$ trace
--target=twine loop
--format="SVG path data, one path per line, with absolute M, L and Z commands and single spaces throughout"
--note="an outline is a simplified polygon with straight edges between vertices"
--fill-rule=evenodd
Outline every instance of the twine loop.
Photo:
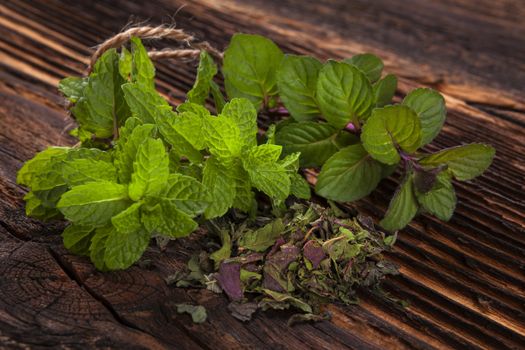
M 98 46 L 96 50 L 91 57 L 88 65 L 87 72 L 90 73 L 99 57 L 105 52 L 110 49 L 120 47 L 128 42 L 133 37 L 137 37 L 143 39 L 154 39 L 152 40 L 165 39 L 172 40 L 186 44 L 190 48 L 186 49 L 173 49 L 153 50 L 148 52 L 149 57 L 153 60 L 170 59 L 176 59 L 180 60 L 189 59 L 193 60 L 199 57 L 201 50 L 205 50 L 218 60 L 222 60 L 223 54 L 205 41 L 199 41 L 192 35 L 188 34 L 181 29 L 177 29 L 171 26 L 142 26 L 138 27 L 133 27 L 119 33 L 108 39 Z

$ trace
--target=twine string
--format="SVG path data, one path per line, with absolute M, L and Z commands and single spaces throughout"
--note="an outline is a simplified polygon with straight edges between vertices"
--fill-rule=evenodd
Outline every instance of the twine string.
M 162 39 L 166 39 L 184 43 L 191 48 L 187 49 L 166 49 L 158 51 L 154 50 L 147 53 L 152 60 L 171 59 L 195 59 L 199 57 L 201 50 L 209 52 L 212 56 L 220 61 L 222 60 L 222 53 L 205 41 L 199 41 L 192 35 L 188 34 L 183 30 L 168 26 L 141 26 L 139 27 L 133 27 L 119 33 L 108 39 L 98 46 L 96 50 L 91 57 L 88 67 L 87 73 L 91 72 L 97 60 L 103 53 L 112 48 L 118 48 L 125 44 L 133 37 L 137 37 L 143 39 L 151 39 L 155 40 Z

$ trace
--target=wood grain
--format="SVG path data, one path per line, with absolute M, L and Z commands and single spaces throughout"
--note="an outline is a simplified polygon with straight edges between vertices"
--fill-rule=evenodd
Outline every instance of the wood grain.
M 8 348 L 27 347 L 233 349 L 256 348 L 281 349 L 405 349 L 409 348 L 518 349 L 525 347 L 525 203 L 523 173 L 525 169 L 525 102 L 523 92 L 525 81 L 524 9 L 518 1 L 374 1 L 219 1 L 105 1 L 87 2 L 52 0 L 48 1 L 9 1 L 0 3 L 0 346 Z M 497 148 L 496 161 L 487 173 L 470 183 L 456 184 L 459 203 L 453 219 L 448 224 L 423 215 L 401 233 L 394 253 L 388 257 L 401 266 L 401 276 L 389 279 L 383 286 L 392 296 L 410 302 L 408 308 L 370 293 L 361 293 L 361 304 L 352 308 L 328 305 L 333 321 L 286 328 L 287 313 L 259 313 L 251 323 L 240 323 L 228 315 L 226 299 L 203 291 L 180 290 L 166 286 L 164 278 L 179 268 L 200 236 L 178 241 L 162 253 L 152 246 L 144 257 L 152 261 L 151 270 L 133 266 L 129 271 L 102 274 L 94 270 L 89 261 L 68 254 L 61 245 L 59 233 L 64 223 L 43 223 L 25 217 L 21 198 L 26 191 L 15 183 L 16 170 L 36 152 L 52 144 L 70 144 L 74 141 L 65 132 L 71 122 L 63 108 L 64 102 L 56 90 L 56 82 L 66 75 L 81 75 L 92 47 L 134 20 L 148 19 L 153 24 L 172 21 L 173 16 L 179 26 L 223 49 L 232 33 L 240 31 L 266 34 L 276 41 L 285 51 L 339 59 L 365 50 L 385 57 L 386 71 L 400 75 L 399 98 L 416 85 L 432 86 L 447 95 L 448 118 L 443 132 L 427 150 L 434 150 L 464 142 L 489 142 Z M 158 64 L 158 88 L 174 102 L 180 102 L 193 81 L 195 65 L 164 62 Z M 368 198 L 350 206 L 379 219 L 398 180 L 388 179 Z M 191 325 L 188 316 L 175 313 L 174 303 L 191 301 L 205 305 L 210 319 L 202 325 Z

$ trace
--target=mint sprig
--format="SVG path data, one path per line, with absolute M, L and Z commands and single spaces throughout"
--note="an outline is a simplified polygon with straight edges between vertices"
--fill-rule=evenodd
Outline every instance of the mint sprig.
M 397 78 L 391 74 L 382 77 L 383 61 L 373 54 L 360 54 L 341 61 L 328 60 L 325 64 L 309 56 L 284 55 L 277 68 L 275 61 L 279 55 L 275 54 L 271 64 L 264 64 L 262 58 L 276 52 L 275 47 L 264 38 L 264 45 L 257 44 L 258 56 L 250 58 L 249 62 L 258 62 L 261 66 L 252 63 L 249 70 L 239 72 L 239 77 L 251 82 L 256 81 L 262 76 L 274 77 L 273 68 L 277 77 L 277 89 L 268 89 L 272 98 L 259 98 L 253 105 L 262 111 L 283 111 L 292 117 L 288 120 L 277 125 L 274 138 L 277 143 L 282 145 L 284 154 L 301 152 L 301 167 L 321 167 L 316 186 L 316 193 L 330 200 L 343 201 L 353 201 L 365 197 L 375 189 L 382 178 L 389 175 L 397 168 L 402 169 L 402 183 L 393 198 L 382 224 L 386 230 L 402 229 L 418 212 L 428 212 L 443 220 L 449 220 L 457 203 L 450 178 L 462 181 L 471 179 L 482 174 L 491 164 L 495 151 L 491 146 L 479 144 L 460 146 L 428 155 L 419 149 L 431 142 L 439 133 L 445 121 L 446 115 L 445 99 L 438 92 L 431 89 L 416 89 L 407 94 L 401 104 L 391 104 L 397 85 Z M 246 58 L 245 52 L 252 52 L 253 47 L 263 39 L 259 37 L 242 34 L 242 41 L 234 38 L 225 53 L 229 67 L 243 64 Z M 252 89 L 238 84 L 235 91 L 226 89 L 230 97 L 251 93 Z M 237 81 L 225 73 L 225 82 L 227 87 Z M 422 177 L 427 185 L 420 187 Z
M 160 236 L 172 239 L 187 236 L 198 227 L 200 221 L 224 215 L 231 207 L 247 212 L 256 211 L 255 193 L 266 196 L 274 203 L 281 203 L 292 193 L 301 197 L 309 197 L 309 188 L 298 174 L 298 154 L 282 157 L 282 146 L 273 144 L 257 144 L 257 111 L 249 99 L 235 98 L 225 104 L 219 91 L 213 89 L 213 78 L 218 70 L 207 53 L 202 53 L 196 82 L 186 101 L 175 110 L 154 88 L 154 67 L 139 39 L 132 38 L 130 51 L 124 48 L 119 55 L 115 49 L 104 52 L 87 78 L 65 78 L 59 87 L 73 105 L 71 110 L 79 125 L 76 133 L 81 145 L 74 147 L 51 147 L 41 152 L 25 164 L 18 174 L 18 183 L 32 189 L 26 196 L 26 214 L 44 219 L 64 217 L 70 223 L 63 233 L 64 245 L 74 253 L 89 256 L 97 268 L 103 270 L 126 269 L 140 258 L 152 237 Z M 215 117 L 203 105 L 211 92 L 222 112 Z

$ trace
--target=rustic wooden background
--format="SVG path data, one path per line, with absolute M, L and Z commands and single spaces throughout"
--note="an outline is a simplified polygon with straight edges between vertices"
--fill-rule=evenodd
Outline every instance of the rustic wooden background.
M 350 348 L 362 349 L 433 348 L 481 349 L 525 349 L 524 198 L 525 142 L 525 6 L 521 0 L 447 0 L 437 1 L 409 0 L 389 1 L 298 0 L 100 1 L 6 1 L 0 3 L 0 348 L 86 347 L 208 349 L 260 348 L 277 349 L 327 349 Z M 177 242 L 165 255 L 150 247 L 146 257 L 154 263 L 149 267 L 134 267 L 125 272 L 103 274 L 95 271 L 87 260 L 69 255 L 62 247 L 59 233 L 62 223 L 46 224 L 25 217 L 21 199 L 26 191 L 15 183 L 15 174 L 23 162 L 50 144 L 70 144 L 74 141 L 62 132 L 70 123 L 55 85 L 65 75 L 80 75 L 94 46 L 118 31 L 131 20 L 147 20 L 152 24 L 173 22 L 222 49 L 235 31 L 262 33 L 274 39 L 285 51 L 339 58 L 366 51 L 380 55 L 386 62 L 386 71 L 400 75 L 399 98 L 412 87 L 426 85 L 445 93 L 449 112 L 444 131 L 428 150 L 432 150 L 465 142 L 489 142 L 497 148 L 497 156 L 489 172 L 474 181 L 457 185 L 459 204 L 454 218 L 446 224 L 423 215 L 401 233 L 394 253 L 388 257 L 401 266 L 401 275 L 390 279 L 383 285 L 391 295 L 409 302 L 409 308 L 367 293 L 361 293 L 362 303 L 355 307 L 328 306 L 333 321 L 286 328 L 287 313 L 259 313 L 253 322 L 240 323 L 228 315 L 225 297 L 167 287 L 163 278 L 176 269 L 186 257 L 191 240 Z M 177 103 L 193 81 L 193 67 L 172 62 L 158 64 L 158 87 Z M 361 211 L 380 218 L 397 181 L 390 178 L 368 199 L 357 204 Z M 172 302 L 195 301 L 207 306 L 210 320 L 201 325 L 192 325 L 188 316 L 175 314 Z

